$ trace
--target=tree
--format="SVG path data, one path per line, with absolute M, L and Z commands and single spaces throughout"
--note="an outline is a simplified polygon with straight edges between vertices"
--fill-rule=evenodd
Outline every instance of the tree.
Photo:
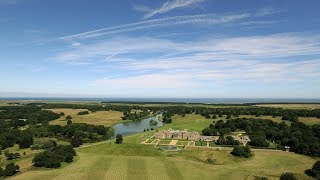
M 67 125 L 71 125 L 72 124 L 72 120 L 70 119 L 67 120 Z
M 236 140 L 231 136 L 227 136 L 225 142 L 226 145 L 239 145 L 240 143 L 240 142 Z
M 121 134 L 117 134 L 116 137 L 116 142 L 117 144 L 121 144 L 123 142 L 123 138 Z
M 72 118 L 69 114 L 66 118 L 66 120 L 71 120 Z
M 17 165 L 14 164 L 16 163 L 11 163 L 7 164 L 4 171 L 4 175 L 7 176 L 11 176 L 15 174 L 19 171 L 20 167 Z
M 29 131 L 22 131 L 20 137 L 19 143 L 17 144 L 19 144 L 19 148 L 21 149 L 30 148 L 30 147 L 33 143 L 33 134 Z
M 231 153 L 229 153 L 235 156 L 243 157 L 248 158 L 252 156 L 251 149 L 247 146 L 235 146 Z
M 82 139 L 80 138 L 72 138 L 71 141 L 71 145 L 74 147 L 78 147 L 83 144 Z
M 305 170 L 305 173 L 309 176 L 311 176 L 315 178 L 320 179 L 320 160 L 319 160 L 311 167 L 313 168 Z
M 293 175 L 294 174 L 290 172 L 286 172 L 284 173 L 280 176 L 280 180 L 297 180 L 297 178 Z

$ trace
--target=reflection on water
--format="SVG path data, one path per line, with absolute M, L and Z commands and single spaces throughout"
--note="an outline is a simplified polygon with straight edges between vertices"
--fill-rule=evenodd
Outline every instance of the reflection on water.
M 142 120 L 127 122 L 120 123 L 114 126 L 113 126 L 115 134 L 121 134 L 124 136 L 137 133 L 144 132 L 145 129 L 149 129 L 150 130 L 151 128 L 155 129 L 159 127 L 163 126 L 163 123 L 157 119 L 162 115 L 156 115 L 158 116 L 147 118 Z M 155 125 L 150 125 L 150 121 L 153 120 L 157 122 L 159 124 Z

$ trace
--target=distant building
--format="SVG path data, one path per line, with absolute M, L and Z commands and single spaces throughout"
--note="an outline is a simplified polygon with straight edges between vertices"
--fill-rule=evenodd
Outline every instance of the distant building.
M 249 137 L 250 136 L 244 135 L 240 134 L 242 135 L 234 135 L 230 136 L 232 137 L 236 140 L 240 142 L 241 144 L 246 145 L 247 145 L 247 143 L 251 141 Z
M 291 151 L 290 150 L 290 147 L 288 146 L 284 146 L 284 150 L 287 152 Z
M 176 130 L 168 129 L 170 130 L 165 130 L 159 131 L 155 134 L 155 138 L 160 139 L 181 139 L 195 141 L 215 142 L 219 139 L 219 136 L 203 136 L 199 134 L 200 133 L 194 131 L 190 132 L 187 131 L 189 130 Z M 232 137 L 236 140 L 238 140 L 241 144 L 246 145 L 247 143 L 251 141 L 249 137 L 245 135 L 239 134 L 235 135 L 232 135 Z
M 219 138 L 219 136 L 199 136 L 201 137 L 197 140 L 201 141 L 212 142 L 216 142 Z
M 156 133 L 155 138 L 160 139 L 181 139 L 197 141 L 199 139 L 200 135 L 199 133 L 192 131 L 194 132 L 189 132 L 186 130 L 175 130 L 169 129 L 171 130 L 166 130 L 160 131 Z

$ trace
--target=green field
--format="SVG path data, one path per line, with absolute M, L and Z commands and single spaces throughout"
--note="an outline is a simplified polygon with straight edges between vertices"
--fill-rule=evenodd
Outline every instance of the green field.
M 168 124 L 160 128 L 161 129 L 167 129 L 171 128 L 174 129 L 178 129 L 182 130 L 184 129 L 188 129 L 188 131 L 195 131 L 200 132 L 211 123 L 212 123 L 213 119 L 207 119 L 204 117 L 200 115 L 192 114 L 188 114 L 184 117 L 182 117 L 178 115 L 173 116 L 172 119 L 172 123 L 170 124 Z
M 300 179 L 309 179 L 303 172 L 312 166 L 317 159 L 302 155 L 291 153 L 264 150 L 258 151 L 254 151 L 254 156 L 249 159 L 238 158 L 230 155 L 230 150 L 222 150 L 198 147 L 189 147 L 178 152 L 171 152 L 159 150 L 152 145 L 144 145 L 139 143 L 148 137 L 152 137 L 156 130 L 130 136 L 124 138 L 124 143 L 119 145 L 115 144 L 113 140 L 84 145 L 76 150 L 78 155 L 73 163 L 69 164 L 64 164 L 61 168 L 52 170 L 43 168 L 38 168 L 32 167 L 32 157 L 39 151 L 23 150 L 19 150 L 17 146 L 11 148 L 11 152 L 21 152 L 26 151 L 26 155 L 15 161 L 21 168 L 21 172 L 10 179 L 97 179 L 204 179 L 253 179 L 257 176 L 262 177 L 268 177 L 268 179 L 278 179 L 283 172 L 292 172 Z M 81 122 L 95 124 L 99 124 L 109 126 L 123 121 L 120 119 L 123 113 L 112 111 L 101 111 L 80 116 L 76 114 L 84 109 L 51 109 L 55 112 L 62 112 L 73 117 L 73 122 Z M 184 117 L 178 115 L 172 116 L 173 122 L 164 126 L 159 129 L 185 129 L 200 132 L 211 123 L 220 119 L 226 120 L 226 116 L 215 119 L 207 119 L 201 115 L 193 114 L 188 114 Z M 314 118 L 303 118 L 299 117 L 299 121 L 304 122 L 310 125 L 320 123 L 320 119 Z M 282 122 L 281 117 L 261 116 L 260 119 L 269 119 L 276 122 Z M 55 124 L 66 125 L 65 116 L 49 123 Z M 7 162 L 2 154 L 0 166 L 4 166 Z M 206 163 L 208 158 L 213 159 L 213 164 Z M 162 140 L 163 143 L 167 144 L 172 140 Z M 256 118 L 253 116 L 239 116 L 241 117 Z M 178 144 L 185 145 L 183 141 L 178 141 Z M 288 125 L 291 122 L 285 121 Z
M 311 166 L 317 160 L 309 157 L 292 153 L 267 151 L 256 151 L 254 156 L 249 159 L 245 159 L 233 157 L 228 150 L 217 150 L 197 148 L 191 148 L 183 150 L 179 152 L 167 152 L 159 150 L 151 146 L 139 144 L 141 134 L 125 137 L 123 144 L 119 145 L 115 144 L 111 141 L 102 142 L 77 149 L 78 156 L 75 162 L 65 165 L 61 168 L 52 170 L 44 169 L 37 170 L 31 166 L 10 179 L 101 179 L 196 179 L 254 179 L 255 176 L 264 176 L 270 179 L 277 179 L 282 173 L 287 171 L 294 172 L 300 179 L 309 179 L 304 175 L 303 171 Z M 215 164 L 206 164 L 208 158 L 214 159 Z

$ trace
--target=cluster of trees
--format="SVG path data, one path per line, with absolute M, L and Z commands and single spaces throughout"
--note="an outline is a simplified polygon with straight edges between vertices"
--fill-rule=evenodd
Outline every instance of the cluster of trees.
M 251 140 L 248 145 L 259 147 L 268 147 L 270 142 L 277 144 L 279 149 L 283 149 L 283 146 L 290 146 L 290 150 L 297 153 L 312 156 L 320 157 L 320 125 L 307 126 L 304 123 L 296 122 L 291 123 L 291 126 L 286 125 L 284 122 L 280 123 L 274 122 L 270 120 L 257 119 L 251 118 L 235 118 L 237 119 L 232 119 L 225 122 L 221 120 L 214 124 L 210 124 L 208 128 L 205 128 L 202 132 L 206 135 L 213 135 L 217 133 L 224 135 L 228 132 L 233 132 L 237 130 L 244 130 L 249 136 Z
M 70 141 L 73 138 L 78 138 L 84 141 L 85 142 L 94 142 L 111 138 L 114 134 L 114 130 L 110 127 L 106 127 L 102 125 L 93 125 L 82 123 L 73 123 L 66 126 L 54 125 L 46 125 L 48 126 L 37 125 L 29 127 L 28 129 L 34 136 L 39 137 L 54 137 Z
M 252 156 L 253 155 L 251 151 L 250 147 L 246 146 L 235 146 L 232 151 L 231 154 L 235 156 L 248 158 Z
M 311 167 L 313 168 L 305 170 L 305 173 L 309 176 L 319 179 L 320 179 L 320 160 L 319 160 Z
M 10 153 L 7 149 L 4 153 L 5 157 L 6 155 L 7 160 L 12 160 L 20 158 L 20 153 Z
M 32 146 L 33 141 L 33 137 L 31 133 L 28 131 L 27 130 L 21 131 L 18 129 L 16 129 L 4 128 L 0 126 L 0 145 L 2 149 L 6 149 L 6 148 L 14 146 L 14 144 L 19 144 L 20 149 L 29 148 L 31 144 Z
M 14 163 L 10 163 L 6 165 L 5 168 L 6 169 L 2 169 L 0 166 L 0 177 L 5 176 L 11 176 L 17 173 L 18 171 L 19 173 L 20 167 Z
M 28 105 L 30 106 L 4 106 L 0 107 L 0 120 L 10 120 L 16 123 L 21 123 L 21 125 L 32 124 L 42 123 L 44 121 L 49 121 L 57 119 L 61 116 L 60 115 L 48 110 L 43 110 L 39 107 L 38 106 L 34 106 Z M 22 120 L 23 121 L 25 122 L 23 124 Z
M 84 115 L 89 114 L 89 111 L 82 111 L 76 114 L 80 115 Z
M 146 117 L 150 115 L 150 112 L 146 110 L 139 112 L 138 113 L 135 109 L 134 112 L 128 111 L 124 112 L 123 115 L 125 115 L 121 118 L 124 120 L 138 120 Z
M 193 106 L 186 106 L 177 104 L 171 106 L 155 105 L 151 106 L 135 105 L 138 103 L 125 105 L 123 104 L 109 104 L 107 103 L 103 105 L 94 105 L 60 104 L 37 104 L 45 109 L 56 108 L 64 108 L 83 109 L 87 109 L 92 112 L 99 111 L 106 111 L 110 110 L 119 111 L 124 113 L 123 119 L 128 120 L 136 120 L 141 118 L 147 116 L 149 112 L 165 112 L 172 115 L 176 114 L 184 116 L 193 113 L 200 114 L 205 117 L 215 119 L 218 117 L 222 117 L 222 115 L 227 115 L 227 119 L 230 119 L 232 117 L 237 117 L 240 115 L 253 115 L 257 117 L 264 115 L 268 115 L 274 117 L 279 116 L 283 118 L 283 120 L 288 120 L 293 122 L 297 122 L 298 117 L 316 117 L 320 118 L 320 109 L 287 109 L 279 108 L 263 107 L 253 106 L 250 104 L 244 104 L 234 105 L 234 104 L 230 107 L 232 105 L 222 104 L 216 104 L 220 107 Z M 172 121 L 171 116 L 166 116 L 164 123 L 169 123 Z M 137 110 L 141 110 L 143 113 L 130 113 Z
M 56 168 L 60 167 L 62 162 L 66 162 L 69 163 L 73 161 L 73 157 L 76 156 L 76 152 L 75 151 L 71 145 L 59 145 L 50 149 L 38 154 L 34 157 L 32 161 L 34 166 L 37 167 Z
M 239 145 L 240 143 L 240 142 L 236 140 L 232 137 L 231 136 L 227 136 L 226 139 L 224 136 L 220 136 L 216 143 L 218 145 Z
M 162 123 L 168 124 L 172 123 L 172 118 L 170 117 L 174 115 L 170 113 L 171 112 L 166 111 L 164 113 L 163 111 L 162 117 L 163 117 L 162 121 L 164 122 Z
M 158 122 L 154 120 L 150 120 L 149 123 L 150 125 L 154 126 L 158 125 Z

